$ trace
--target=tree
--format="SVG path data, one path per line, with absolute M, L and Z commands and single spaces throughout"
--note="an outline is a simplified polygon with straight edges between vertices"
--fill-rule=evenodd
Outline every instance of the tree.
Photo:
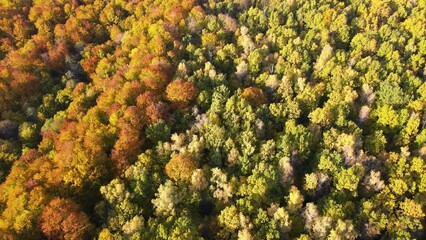
M 26 122 L 25 122 L 19 126 L 19 134 L 21 142 L 23 142 L 24 146 L 32 148 L 36 147 L 38 143 L 40 137 L 38 133 L 37 125 Z
M 300 191 L 295 186 L 291 186 L 289 194 L 287 198 L 288 208 L 290 212 L 295 212 L 299 210 L 301 210 L 304 200 L 304 198 Z
M 0 182 L 2 182 L 6 177 L 10 168 L 14 162 L 18 159 L 19 159 L 21 153 L 19 144 L 17 142 L 5 140 L 0 140 Z
M 355 230 L 355 228 L 353 224 L 350 220 L 344 221 L 343 221 L 339 219 L 337 223 L 335 228 L 330 231 L 330 235 L 327 237 L 330 239 L 355 239 L 359 236 L 358 235 Z
M 224 203 L 226 203 L 233 197 L 234 191 L 233 186 L 228 182 L 228 178 L 226 174 L 218 168 L 214 168 L 210 171 L 212 171 L 212 175 L 210 180 L 211 184 L 210 185 L 210 189 L 212 192 L 214 197 L 218 199 Z
M 336 185 L 336 189 L 340 191 L 345 190 L 346 190 L 350 191 L 352 195 L 356 196 L 357 194 L 357 190 L 359 182 L 364 175 L 364 167 L 360 165 L 356 165 L 344 170 L 343 170 L 336 176 L 337 180 Z
M 152 124 L 146 128 L 145 133 L 148 139 L 149 139 L 154 143 L 167 141 L 170 137 L 171 136 L 171 132 L 170 128 L 164 120 L 161 119 L 159 120 L 153 124 Z
M 426 85 L 424 78 L 426 71 L 426 5 L 424 0 L 355 0 L 351 1 L 239 0 L 235 1 L 155 0 L 0 0 L 0 239 L 91 239 L 97 234 L 99 239 L 309 239 L 425 239 L 426 179 Z
M 177 209 L 176 209 L 178 204 L 182 201 L 181 196 L 181 195 L 178 190 L 178 189 L 172 181 L 168 180 L 167 180 L 165 184 L 160 185 L 156 194 L 155 193 L 156 198 L 152 200 L 152 204 L 154 205 L 156 215 L 159 216 L 171 216 L 176 215 Z
M 197 170 L 193 171 L 191 178 L 191 184 L 195 190 L 203 190 L 207 188 L 208 187 L 208 183 L 204 173 L 202 169 L 195 169 Z
M 5 140 L 16 138 L 18 137 L 18 129 L 19 125 L 15 121 L 9 120 L 2 120 L 4 121 L 0 121 L 0 139 L 7 139 Z
M 369 151 L 373 153 L 377 154 L 384 150 L 386 145 L 387 141 L 386 137 L 384 135 L 382 130 L 378 130 L 371 134 L 366 137 L 365 148 Z
M 193 83 L 185 81 L 179 79 L 172 81 L 168 86 L 167 84 L 166 94 L 166 98 L 176 106 L 176 107 L 181 108 L 187 107 L 189 103 L 196 98 L 198 91 L 196 87 Z
M 190 181 L 192 174 L 195 169 L 197 169 L 197 163 L 190 155 L 186 154 L 175 154 L 167 164 L 166 163 L 165 170 L 166 173 L 172 180 L 177 181 L 181 180 L 186 182 Z
M 237 208 L 233 205 L 230 206 L 225 208 L 221 211 L 219 217 L 218 215 L 218 220 L 221 225 L 226 229 L 231 232 L 233 232 L 239 228 L 240 226 L 239 213 Z
M 40 218 L 41 229 L 43 233 L 47 238 L 52 239 L 80 239 L 88 237 L 91 233 L 95 226 L 90 222 L 89 218 L 81 209 L 79 205 L 72 201 L 67 199 L 55 198 L 43 209 Z
M 420 204 L 413 200 L 409 199 L 406 198 L 400 205 L 400 208 L 403 214 L 409 217 L 416 218 L 421 218 L 425 216 L 425 214 L 421 208 Z
M 332 58 L 333 54 L 333 48 L 329 45 L 327 45 L 322 49 L 321 53 L 318 58 L 315 65 L 315 69 L 318 71 L 321 71 L 324 67 L 324 66 L 327 62 L 328 61 Z
M 267 103 L 267 99 L 264 93 L 260 88 L 254 87 L 249 87 L 245 89 L 244 90 L 241 96 L 251 104 L 251 105 L 256 106 Z

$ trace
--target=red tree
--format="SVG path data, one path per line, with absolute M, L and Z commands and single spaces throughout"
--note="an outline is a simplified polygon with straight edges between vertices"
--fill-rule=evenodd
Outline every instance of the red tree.
M 90 222 L 89 218 L 81 209 L 79 205 L 72 201 L 67 199 L 55 198 L 42 210 L 40 217 L 40 221 L 41 229 L 44 235 L 49 239 L 86 239 L 94 227 Z

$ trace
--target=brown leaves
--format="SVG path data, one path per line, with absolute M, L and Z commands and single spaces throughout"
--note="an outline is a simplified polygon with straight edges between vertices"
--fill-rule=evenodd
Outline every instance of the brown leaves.
M 259 105 L 267 103 L 267 99 L 262 89 L 255 87 L 249 87 L 243 90 L 242 97 L 248 101 L 252 106 L 259 106 Z

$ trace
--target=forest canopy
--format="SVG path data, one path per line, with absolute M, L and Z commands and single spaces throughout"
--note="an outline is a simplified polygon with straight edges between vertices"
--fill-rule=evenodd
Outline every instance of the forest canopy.
M 426 0 L 114 0 L 0 0 L 0 239 L 133 239 L 236 239 L 240 240 L 263 239 L 426 239 Z

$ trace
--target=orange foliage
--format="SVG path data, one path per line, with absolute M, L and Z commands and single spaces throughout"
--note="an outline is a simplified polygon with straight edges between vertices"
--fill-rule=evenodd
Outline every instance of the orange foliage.
M 170 77 L 167 73 L 150 69 L 143 69 L 143 70 L 140 75 L 140 78 L 145 87 L 150 90 L 156 92 L 162 92 L 165 87 L 169 81 Z
M 26 163 L 30 163 L 34 161 L 39 155 L 37 151 L 38 150 L 32 149 L 29 150 L 25 153 L 21 155 L 20 160 Z
M 84 239 L 88 237 L 91 232 L 94 228 L 93 224 L 91 224 L 88 216 L 82 211 L 80 206 L 71 200 L 58 198 L 55 198 L 45 207 L 43 209 L 39 219 L 42 231 L 45 236 L 50 239 Z
M 72 122 L 63 123 L 60 134 L 55 142 L 55 147 L 56 153 L 53 158 L 58 176 L 61 176 L 63 182 L 77 191 L 84 191 L 93 186 L 97 186 L 110 177 L 108 165 L 109 161 L 107 152 L 113 145 L 113 135 L 107 126 L 101 123 L 106 118 L 106 114 L 98 108 L 94 108 L 88 111 L 82 122 L 77 123 Z
M 170 76 L 171 75 L 172 75 L 174 70 L 173 67 L 169 61 L 164 57 L 156 57 L 152 59 L 149 65 L 149 68 L 157 72 L 163 72 Z
M 34 74 L 29 72 L 21 71 L 17 70 L 19 71 L 12 71 L 13 80 L 9 83 L 11 87 L 13 92 L 14 90 L 18 95 L 29 94 L 31 95 L 36 93 L 38 91 L 39 83 L 39 82 Z
M 72 68 L 76 63 L 66 61 L 69 56 L 74 62 L 81 58 L 80 63 L 87 78 L 75 80 L 92 81 L 88 83 L 68 84 L 58 97 L 65 98 L 70 93 L 72 101 L 66 110 L 55 117 L 54 127 L 48 127 L 42 132 L 43 138 L 38 150 L 29 150 L 16 161 L 6 181 L 0 185 L 0 222 L 0 237 L 8 237 L 9 231 L 23 239 L 40 239 L 41 232 L 49 239 L 87 239 L 94 227 L 79 205 L 71 200 L 53 197 L 62 196 L 82 196 L 111 180 L 112 165 L 120 174 L 136 160 L 142 149 L 144 140 L 143 127 L 168 116 L 168 105 L 162 101 L 165 89 L 167 99 L 179 108 L 187 106 L 196 96 L 198 91 L 193 83 L 177 80 L 171 83 L 180 52 L 183 48 L 181 24 L 194 4 L 194 0 L 175 1 L 152 8 L 147 3 L 147 10 L 139 14 L 152 15 L 147 18 L 141 17 L 141 31 L 134 34 L 129 30 L 132 21 L 118 23 L 112 34 L 115 41 L 108 41 L 107 27 L 99 23 L 99 17 L 108 1 L 83 0 L 59 1 L 52 0 L 22 1 L 29 5 L 9 12 L 0 7 L 0 62 L 0 111 L 6 110 L 3 105 L 16 109 L 37 108 L 32 102 L 40 92 L 41 83 L 57 85 L 48 93 L 55 97 L 56 91 L 62 87 L 61 78 L 69 69 L 76 78 L 80 77 L 79 69 Z M 189 155 L 179 154 L 172 158 L 166 167 L 167 174 L 174 179 L 188 180 L 197 164 Z M 118 1 L 130 9 L 136 9 L 137 1 Z M 105 75 L 99 76 L 96 72 L 100 64 L 106 65 Z M 161 30 L 152 29 L 160 34 L 151 34 L 148 30 L 152 25 L 159 26 Z M 126 31 L 125 41 L 121 42 L 121 28 Z M 45 120 L 39 111 L 41 123 Z M 59 132 L 55 132 L 59 124 L 61 128 Z
M 158 97 L 159 96 L 154 93 L 150 91 L 147 91 L 142 94 L 140 94 L 137 98 L 137 106 L 141 108 L 146 108 L 146 107 L 159 101 Z
M 143 88 L 142 84 L 138 81 L 133 81 L 131 82 L 125 82 L 123 86 L 118 93 L 116 98 L 118 103 L 120 104 L 127 105 L 133 105 L 136 101 L 137 96 L 143 92 Z
M 128 123 L 134 128 L 138 130 L 141 130 L 145 124 L 143 116 L 143 113 L 141 109 L 135 106 L 131 106 L 127 108 L 122 119 L 123 120 L 127 123 Z
M 111 153 L 111 159 L 115 168 L 119 174 L 123 173 L 136 159 L 137 161 L 137 157 L 141 152 L 141 148 L 142 142 L 140 138 L 140 134 L 138 130 L 131 127 L 130 124 L 125 124 L 121 130 L 119 135 L 119 139 L 115 143 L 114 148 Z
M 165 15 L 165 19 L 171 22 L 172 23 L 178 24 L 184 17 L 184 11 L 182 7 L 173 7 L 175 8 L 171 8 Z
M 66 66 L 65 67 L 65 63 L 66 57 L 70 55 L 69 52 L 68 47 L 65 42 L 61 41 L 59 41 L 59 42 L 51 47 L 48 52 L 47 55 L 48 56 L 49 68 L 55 71 L 57 71 L 64 70 Z
M 156 122 L 160 119 L 166 119 L 168 115 L 168 105 L 163 102 L 157 102 L 157 103 L 146 106 L 148 107 L 145 109 L 145 113 L 147 117 L 149 124 L 152 124 Z
M 57 139 L 58 134 L 52 131 L 46 131 L 42 132 L 42 140 L 39 145 L 38 148 L 40 152 L 45 153 L 50 152 L 54 147 L 54 143 L 55 139 Z
M 169 101 L 173 103 L 176 107 L 181 108 L 182 108 L 186 107 L 189 103 L 190 102 L 195 99 L 198 93 L 198 91 L 195 85 L 191 82 L 184 81 L 179 79 L 172 82 L 167 86 L 166 92 L 166 96 Z
M 137 157 L 141 152 L 142 141 L 140 133 L 145 123 L 142 110 L 136 106 L 132 106 L 127 108 L 124 112 L 123 117 L 119 119 L 118 126 L 120 129 L 119 137 L 115 144 L 113 149 L 111 153 L 111 158 L 116 170 L 120 173 L 124 172 L 130 164 L 137 160 Z
M 166 174 L 173 180 L 178 181 L 178 180 L 189 181 L 194 170 L 197 169 L 197 163 L 190 155 L 186 154 L 175 154 L 170 161 L 166 164 L 165 169 Z
M 90 56 L 89 58 L 82 60 L 81 65 L 84 71 L 88 74 L 93 74 L 95 71 L 98 63 L 100 59 L 98 56 L 94 55 L 95 56 Z
M 254 87 L 249 87 L 243 90 L 242 97 L 246 100 L 253 106 L 259 106 L 259 105 L 267 103 L 267 99 L 265 94 L 264 93 L 260 88 Z
M 168 114 L 168 109 L 167 105 L 163 102 L 159 101 L 158 97 L 155 93 L 148 91 L 137 97 L 137 105 L 140 109 L 144 110 L 146 118 L 147 123 L 150 124 L 155 123 L 157 120 L 162 119 L 166 119 Z

